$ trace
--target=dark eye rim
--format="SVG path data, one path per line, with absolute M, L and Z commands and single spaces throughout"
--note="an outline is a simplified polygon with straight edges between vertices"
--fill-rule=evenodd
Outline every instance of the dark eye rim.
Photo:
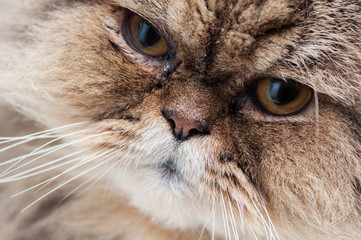
M 123 36 L 126 41 L 130 47 L 141 54 L 151 59 L 164 60 L 168 60 L 173 57 L 174 54 L 172 50 L 172 46 L 166 37 L 163 36 L 166 34 L 164 34 L 160 31 L 151 23 L 145 18 L 144 18 L 140 15 L 130 10 L 126 9 L 126 14 L 124 19 L 123 28 Z M 143 19 L 151 26 L 155 29 L 160 36 L 161 37 L 165 40 L 168 46 L 168 50 L 167 53 L 161 56 L 154 56 L 147 54 L 139 49 L 135 44 L 130 35 L 128 22 L 130 18 L 133 14 L 137 15 Z
M 248 87 L 248 91 L 252 97 L 252 98 L 254 105 L 263 112 L 269 115 L 281 118 L 282 117 L 287 117 L 297 115 L 301 113 L 307 109 L 314 99 L 314 90 L 311 88 L 305 85 L 301 84 L 302 86 L 306 86 L 311 92 L 311 96 L 309 100 L 298 110 L 291 113 L 285 114 L 277 114 L 270 111 L 265 108 L 260 102 L 257 97 L 256 90 L 256 88 L 258 81 L 264 78 L 270 78 L 284 81 L 286 80 L 278 77 L 277 77 L 266 75 L 264 76 L 260 76 L 256 78 L 252 81 L 252 84 Z M 291 81 L 298 82 L 294 80 L 292 80 L 294 79 L 287 78 L 286 81 Z

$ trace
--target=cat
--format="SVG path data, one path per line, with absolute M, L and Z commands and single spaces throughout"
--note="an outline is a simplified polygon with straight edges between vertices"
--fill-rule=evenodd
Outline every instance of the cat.
M 0 12 L 0 127 L 0 239 L 13 240 L 30 239 L 85 239 L 119 240 L 158 239 L 361 239 L 361 97 L 361 2 L 357 0 L 132 0 L 52 0 L 18 1 L 2 0 Z

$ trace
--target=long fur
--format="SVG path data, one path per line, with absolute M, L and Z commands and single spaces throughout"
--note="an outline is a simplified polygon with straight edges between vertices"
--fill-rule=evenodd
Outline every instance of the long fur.
M 361 2 L 356 0 L 336 1 L 311 0 L 225 1 L 202 0 L 192 1 L 167 0 L 157 1 L 116 0 L 112 1 L 24 1 L 20 3 L 4 0 L 0 12 L 0 101 L 1 105 L 0 154 L 0 239 L 255 239 L 361 239 L 361 152 Z M 251 91 L 257 80 L 266 76 L 295 81 L 314 90 L 312 101 L 300 112 L 286 116 L 275 116 L 264 111 L 255 100 Z M 170 59 L 152 59 L 133 48 L 124 31 L 124 23 L 130 10 L 150 22 L 167 39 L 171 53 Z M 184 141 L 175 140 L 168 114 L 202 126 L 207 130 Z M 233 106 L 236 101 L 243 103 L 235 113 Z

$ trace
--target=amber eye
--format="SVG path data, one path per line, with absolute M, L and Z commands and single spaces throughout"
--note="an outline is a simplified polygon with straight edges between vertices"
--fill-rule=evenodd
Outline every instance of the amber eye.
M 150 56 L 155 57 L 160 57 L 166 55 L 168 51 L 168 47 L 167 43 L 163 37 L 159 34 L 157 30 L 153 27 L 145 20 L 138 15 L 133 13 L 132 12 L 129 16 L 127 23 L 127 27 L 128 35 L 134 46 L 141 52 Z
M 298 112 L 309 102 L 312 96 L 312 90 L 308 87 L 291 80 L 283 81 L 285 80 L 274 78 L 270 78 L 266 77 L 258 80 L 255 91 L 256 97 L 261 106 L 267 111 L 273 114 L 280 115 L 286 115 Z

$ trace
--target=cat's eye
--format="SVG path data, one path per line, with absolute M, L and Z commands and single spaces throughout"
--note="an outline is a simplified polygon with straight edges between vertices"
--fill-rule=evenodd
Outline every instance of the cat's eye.
M 273 114 L 278 115 L 287 115 L 299 112 L 301 110 L 307 105 L 311 98 L 313 93 L 311 89 L 308 87 L 291 80 L 283 81 L 285 80 L 274 78 L 266 77 L 258 80 L 256 85 L 255 92 L 256 97 L 258 101 L 264 110 Z
M 166 41 L 158 32 L 155 28 L 144 19 L 138 15 L 134 13 L 130 13 L 127 22 L 127 28 L 128 36 L 135 48 L 141 52 L 147 55 L 154 57 L 162 57 L 168 54 L 168 45 Z

